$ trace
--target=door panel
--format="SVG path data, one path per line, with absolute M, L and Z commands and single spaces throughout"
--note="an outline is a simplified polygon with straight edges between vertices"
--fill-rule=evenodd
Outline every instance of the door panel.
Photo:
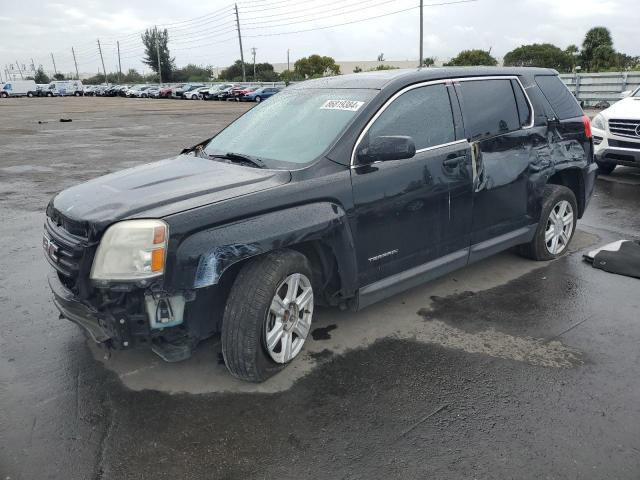
M 352 227 L 356 233 L 357 255 L 361 286 L 434 259 L 445 254 L 469 246 L 469 220 L 471 213 L 471 180 L 470 147 L 465 141 L 456 144 L 417 153 L 414 158 L 357 166 L 352 169 L 352 184 L 355 203 L 355 209 Z M 448 167 L 442 164 L 450 158 L 462 158 L 456 165 Z
M 354 209 L 351 221 L 356 241 L 360 284 L 365 285 L 424 263 L 457 249 L 465 248 L 469 246 L 472 191 L 470 146 L 466 140 L 457 141 L 449 93 L 443 82 L 433 85 L 408 87 L 406 91 L 398 93 L 381 109 L 364 135 L 360 146 L 366 146 L 371 138 L 392 135 L 410 136 L 418 148 L 413 158 L 356 165 L 352 166 L 352 181 Z
M 534 222 L 529 213 L 529 197 L 531 193 L 529 182 L 531 162 L 535 162 L 534 142 L 527 128 L 531 122 L 530 106 L 518 82 L 509 78 L 499 79 L 494 78 L 455 82 L 455 89 L 461 104 L 467 137 L 473 142 L 474 164 L 473 214 L 471 240 L 472 245 L 509 233 Z

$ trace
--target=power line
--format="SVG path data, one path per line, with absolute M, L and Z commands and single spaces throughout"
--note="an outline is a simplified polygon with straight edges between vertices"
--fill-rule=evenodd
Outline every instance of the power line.
M 245 35 L 249 38 L 286 35 L 326 29 L 347 25 L 353 24 L 389 16 L 413 10 L 420 8 L 419 4 L 415 6 L 383 14 L 346 22 L 324 26 L 292 31 L 268 33 L 263 34 Z M 429 4 L 423 6 L 428 7 L 449 5 L 467 3 L 472 3 L 480 0 L 459 0 L 457 1 L 445 2 L 434 4 Z
M 387 4 L 397 2 L 397 0 L 387 0 L 365 7 L 352 8 L 356 5 L 369 2 L 372 0 L 364 0 L 353 5 L 348 5 L 336 8 L 330 13 L 326 15 L 318 17 L 309 18 L 302 20 L 298 20 L 293 22 L 276 24 L 271 24 L 275 20 L 270 20 L 263 22 L 246 23 L 245 25 L 268 24 L 264 26 L 245 27 L 249 30 L 265 28 L 270 28 L 293 25 L 303 23 L 335 17 L 336 13 L 335 11 L 345 8 L 351 8 L 351 10 L 341 12 L 338 14 L 343 15 L 381 6 Z M 308 14 L 300 16 L 301 17 L 308 17 Z M 283 20 L 289 20 L 292 18 L 286 18 Z

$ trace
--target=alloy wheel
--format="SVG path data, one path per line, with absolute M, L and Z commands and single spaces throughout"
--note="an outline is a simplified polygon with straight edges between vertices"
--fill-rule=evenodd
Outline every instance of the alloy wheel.
M 571 203 L 565 200 L 561 200 L 551 210 L 546 226 L 544 239 L 547 250 L 553 255 L 557 255 L 564 251 L 571 239 L 573 231 L 574 221 L 574 215 Z
M 272 299 L 265 323 L 264 334 L 264 343 L 271 358 L 278 363 L 287 363 L 299 354 L 309 333 L 312 319 L 314 302 L 313 291 L 310 280 L 304 275 L 299 273 L 295 273 L 290 275 L 278 286 Z

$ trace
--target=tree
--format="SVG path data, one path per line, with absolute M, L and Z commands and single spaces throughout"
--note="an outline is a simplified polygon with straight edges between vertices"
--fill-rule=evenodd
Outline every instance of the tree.
M 48 84 L 50 81 L 50 79 L 46 74 L 41 66 L 37 69 L 37 70 L 34 76 L 34 79 L 36 83 L 41 84 Z
M 210 81 L 213 75 L 213 70 L 211 66 L 203 67 L 193 64 L 188 64 L 187 66 L 174 70 L 172 78 L 173 81 L 184 82 L 203 82 Z
M 504 58 L 504 66 L 537 67 L 552 68 L 562 72 L 567 72 L 571 71 L 573 64 L 572 58 L 567 52 L 552 44 L 547 43 L 543 44 L 537 44 L 523 45 L 507 53 Z
M 489 66 L 493 66 L 497 65 L 497 60 L 488 53 L 490 52 L 479 49 L 473 49 L 471 50 L 465 50 L 460 52 L 456 57 L 452 58 L 450 62 L 446 63 L 445 66 L 476 66 L 480 65 Z
M 265 62 L 265 63 L 256 63 L 256 81 L 271 82 L 279 80 L 281 76 L 275 71 L 273 65 Z M 218 78 L 233 81 L 242 81 L 242 60 L 235 60 L 234 64 L 221 71 Z M 251 77 L 253 70 L 253 64 L 245 62 L 245 70 Z
M 336 75 L 340 74 L 340 68 L 332 57 L 322 56 L 316 54 L 297 60 L 294 65 L 294 71 L 303 78 L 311 78 L 324 76 L 327 74 Z
M 360 66 L 356 66 L 353 70 L 353 73 L 359 73 L 363 71 L 361 67 Z
M 605 65 L 609 65 L 615 63 L 615 52 L 613 49 L 613 43 L 611 35 L 609 31 L 606 27 L 593 27 L 586 34 L 582 45 L 582 49 L 580 55 L 580 60 L 583 70 L 588 71 L 597 71 L 598 68 L 606 68 Z
M 54 79 L 59 81 L 64 80 L 65 80 L 65 78 L 64 74 L 60 73 L 55 73 L 53 77 Z
M 142 61 L 151 68 L 156 74 L 161 73 L 162 81 L 169 81 L 172 77 L 172 73 L 175 68 L 175 59 L 170 56 L 168 45 L 168 33 L 167 29 L 162 30 L 152 29 L 147 29 L 141 36 L 142 41 L 145 48 L 145 57 Z M 158 51 L 160 60 L 160 72 L 158 66 Z
M 377 58 L 377 61 L 382 62 L 386 59 L 384 59 L 384 54 L 382 53 L 380 53 Z
M 426 67 L 430 67 L 435 65 L 435 58 L 433 57 L 427 57 L 423 59 L 423 61 L 422 66 Z

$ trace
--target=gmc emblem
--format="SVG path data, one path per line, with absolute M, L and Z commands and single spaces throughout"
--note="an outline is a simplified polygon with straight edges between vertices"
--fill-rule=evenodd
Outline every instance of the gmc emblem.
M 49 258 L 55 262 L 58 262 L 58 253 L 59 247 L 49 238 L 45 235 L 43 238 L 43 248 L 45 253 Z

